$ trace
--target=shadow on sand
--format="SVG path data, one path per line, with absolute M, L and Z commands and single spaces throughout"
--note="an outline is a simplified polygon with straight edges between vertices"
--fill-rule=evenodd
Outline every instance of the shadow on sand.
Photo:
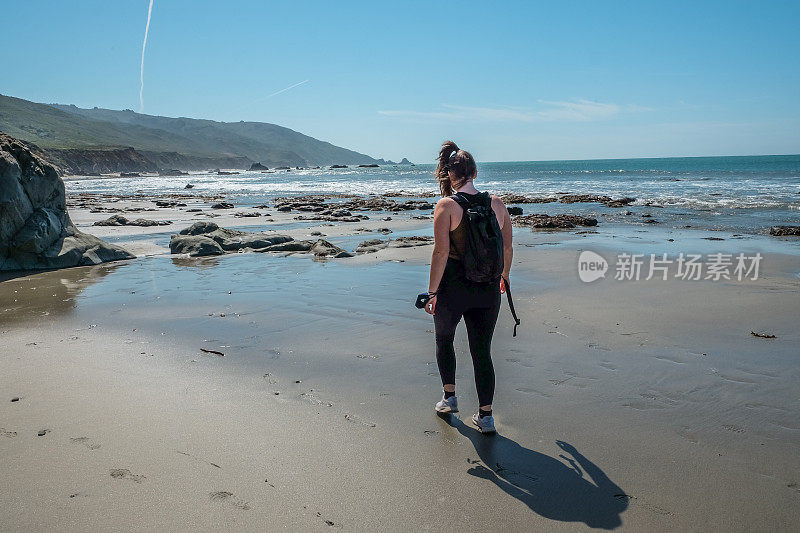
M 467 470 L 469 474 L 491 481 L 508 494 L 524 503 L 534 512 L 549 519 L 567 522 L 582 522 L 592 528 L 614 529 L 621 525 L 620 514 L 628 508 L 628 496 L 598 467 L 582 455 L 571 445 L 562 441 L 557 441 L 558 446 L 568 455 L 559 455 L 569 466 L 557 459 L 521 446 L 516 442 L 501 435 L 484 435 L 454 416 L 441 416 L 443 421 L 470 440 L 479 456 L 481 461 L 469 461 L 473 466 Z

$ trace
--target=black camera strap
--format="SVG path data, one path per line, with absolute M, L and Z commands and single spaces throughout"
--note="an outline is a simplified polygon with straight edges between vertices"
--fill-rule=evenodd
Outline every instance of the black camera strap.
M 510 284 L 508 280 L 502 277 L 505 285 L 505 290 L 510 310 L 515 323 L 513 330 L 513 336 L 516 337 L 517 333 L 517 327 L 521 322 L 518 318 L 516 314 L 511 293 Z

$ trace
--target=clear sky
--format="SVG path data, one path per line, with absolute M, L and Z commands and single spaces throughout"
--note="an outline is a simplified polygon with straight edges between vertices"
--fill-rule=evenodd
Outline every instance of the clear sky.
M 483 161 L 800 153 L 800 1 L 506 2 L 257 1 L 154 0 L 144 65 L 144 112 L 158 115 L 273 122 L 376 157 L 432 162 L 442 140 L 451 138 Z M 138 110 L 141 53 L 149 0 L 3 0 L 0 93 L 37 101 Z

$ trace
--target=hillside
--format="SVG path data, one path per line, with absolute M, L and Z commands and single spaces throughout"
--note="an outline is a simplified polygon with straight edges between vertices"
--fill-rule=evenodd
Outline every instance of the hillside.
M 351 150 L 345 149 L 274 124 L 251 122 L 226 123 L 200 119 L 162 117 L 136 113 L 129 110 L 119 111 L 96 108 L 84 109 L 69 105 L 46 105 L 0 94 L 0 130 L 13 136 L 36 144 L 49 153 L 66 171 L 122 171 L 151 170 L 141 160 L 150 161 L 149 167 L 162 168 L 159 163 L 170 162 L 185 170 L 203 169 L 216 166 L 244 168 L 257 161 L 269 166 L 311 166 L 337 164 L 371 164 L 384 162 Z M 129 148 L 134 148 L 136 155 L 126 168 L 125 154 L 131 154 Z M 74 160 L 79 153 L 80 161 Z

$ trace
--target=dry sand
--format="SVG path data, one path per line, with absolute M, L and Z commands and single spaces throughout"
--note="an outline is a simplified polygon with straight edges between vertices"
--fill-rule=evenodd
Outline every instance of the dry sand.
M 0 282 L 1 379 L 0 416 L 0 525 L 7 531 L 206 530 L 332 530 L 380 531 L 505 529 L 509 531 L 611 529 L 634 531 L 796 531 L 800 526 L 799 262 L 796 245 L 759 238 L 708 243 L 700 234 L 667 230 L 628 231 L 601 226 L 596 234 L 516 232 L 517 245 L 512 278 L 516 306 L 523 323 L 514 339 L 505 301 L 493 346 L 497 383 L 495 411 L 499 435 L 484 437 L 468 425 L 476 400 L 463 324 L 457 335 L 459 415 L 441 420 L 431 410 L 441 391 L 433 350 L 432 319 L 412 306 L 415 295 L 426 287 L 429 247 L 383 250 L 374 254 L 320 263 L 301 255 L 237 254 L 214 258 L 145 257 L 129 262 L 26 275 Z M 607 255 L 636 249 L 691 252 L 701 246 L 764 252 L 761 280 L 753 281 L 578 281 L 576 271 L 577 252 L 587 248 Z M 362 239 L 353 229 L 392 227 L 392 236 L 428 232 L 430 221 L 410 220 L 408 213 L 335 226 L 296 224 L 290 215 L 269 210 L 276 222 L 226 216 L 212 219 L 223 227 L 273 226 L 300 239 L 317 230 L 350 249 Z M 130 247 L 142 255 L 164 253 L 170 234 L 205 216 L 173 210 L 126 215 L 171 219 L 174 225 L 156 228 L 90 228 L 93 233 Z M 72 209 L 79 228 L 110 215 Z M 774 339 L 753 338 L 751 331 L 776 334 Z

